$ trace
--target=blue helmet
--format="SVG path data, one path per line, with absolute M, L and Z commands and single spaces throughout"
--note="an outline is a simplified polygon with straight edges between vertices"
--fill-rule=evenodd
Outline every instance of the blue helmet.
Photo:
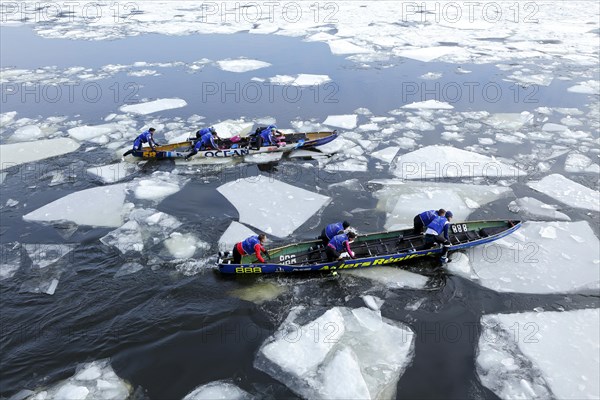
M 453 217 L 453 213 L 450 211 L 446 211 L 445 216 L 447 218 L 451 218 Z
M 214 127 L 211 126 L 209 129 L 209 130 L 213 135 L 216 134 L 217 134 L 217 133 Z

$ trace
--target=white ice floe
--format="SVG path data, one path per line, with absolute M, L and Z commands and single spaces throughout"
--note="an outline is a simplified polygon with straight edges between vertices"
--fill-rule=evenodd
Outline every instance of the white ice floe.
M 122 225 L 124 209 L 124 204 L 127 184 L 116 184 L 107 186 L 97 187 L 76 192 L 63 197 L 29 213 L 23 216 L 24 221 L 45 222 L 51 222 L 70 221 L 76 224 L 103 227 L 117 227 Z
M 454 107 L 446 102 L 442 102 L 437 100 L 425 100 L 427 101 L 415 102 L 411 103 L 403 106 L 402 108 L 409 109 L 435 110 L 439 109 L 443 109 L 447 110 L 450 109 L 454 109 Z
M 525 222 L 521 228 L 514 233 L 504 238 L 483 246 L 474 247 L 468 251 L 471 269 L 467 274 L 475 276 L 480 284 L 491 289 L 502 292 L 543 293 L 559 293 L 583 290 L 597 290 L 600 286 L 600 243 L 586 221 L 578 222 Z
M 280 237 L 288 236 L 328 203 L 331 198 L 299 188 L 274 179 L 259 175 L 226 183 L 217 189 L 239 212 L 239 221 L 257 228 L 268 234 Z M 282 204 L 286 205 L 282 209 Z
M 400 323 L 382 318 L 380 312 L 364 308 L 355 309 L 339 308 L 330 309 L 316 319 L 300 325 L 296 321 L 309 311 L 299 307 L 294 307 L 278 331 L 263 344 L 254 363 L 256 367 L 287 385 L 290 389 L 303 398 L 393 398 L 398 380 L 410 363 L 414 353 L 414 333 L 406 326 Z
M 248 135 L 252 131 L 253 123 L 242 120 L 227 120 L 214 124 L 213 126 L 217 132 L 219 137 L 224 138 L 230 138 L 237 135 L 244 137 Z
M 407 49 L 403 48 L 395 49 L 394 54 L 398 56 L 417 60 L 425 62 L 429 62 L 455 51 L 456 47 L 448 46 L 430 46 L 432 47 L 412 49 L 410 48 Z
M 261 61 L 252 59 L 228 59 L 226 60 L 221 60 L 216 62 L 217 66 L 221 69 L 225 71 L 240 73 L 251 71 L 271 66 L 271 64 L 266 62 Z
M 111 366 L 108 360 L 100 360 L 80 365 L 77 369 L 75 375 L 64 381 L 60 382 L 49 388 L 36 390 L 33 395 L 28 398 L 30 400 L 49 400 L 53 399 L 76 400 L 96 399 L 111 400 L 121 400 L 129 397 L 132 391 L 132 387 L 128 383 L 117 376 Z
M 343 39 L 334 40 L 327 42 L 329 46 L 332 53 L 337 55 L 354 54 L 372 53 L 373 51 L 370 49 L 359 46 L 347 40 Z
M 565 162 L 565 171 L 575 173 L 600 173 L 600 166 L 592 161 L 590 158 L 582 154 L 576 153 L 570 153 Z
M 14 142 L 19 142 L 37 140 L 45 136 L 44 132 L 40 128 L 39 126 L 35 125 L 28 125 L 17 128 L 12 136 L 11 134 L 10 140 Z
M 362 157 L 357 157 L 353 158 L 348 158 L 342 161 L 332 162 L 328 163 L 325 167 L 325 170 L 329 171 L 342 172 L 364 172 L 368 171 L 368 166 L 366 158 Z
M 396 167 L 392 172 L 397 176 L 406 180 L 481 177 L 509 177 L 518 178 L 526 175 L 525 172 L 514 166 L 503 163 L 493 158 L 476 153 L 448 146 L 428 146 L 400 156 L 396 163 Z
M 15 166 L 31 162 L 45 159 L 70 153 L 77 150 L 81 145 L 70 138 L 56 138 L 58 139 L 41 140 L 37 141 L 0 145 L 0 170 L 6 169 Z
M 114 183 L 124 179 L 136 172 L 137 166 L 130 163 L 124 162 L 120 162 L 122 163 L 111 164 L 95 167 L 91 167 L 87 169 L 87 172 L 92 175 L 97 177 L 105 183 Z
M 127 105 L 120 107 L 120 111 L 128 113 L 138 114 L 145 115 L 161 111 L 184 107 L 188 103 L 184 100 L 176 98 L 172 98 L 170 99 L 159 99 L 152 101 L 144 103 L 137 104 Z
M 476 209 L 485 204 L 512 195 L 512 190 L 508 187 L 489 185 L 484 186 L 465 184 L 437 183 L 415 182 L 411 181 L 406 183 L 396 180 L 376 180 L 371 183 L 383 184 L 383 188 L 375 192 L 374 196 L 379 200 L 376 208 L 386 212 L 386 219 L 385 228 L 389 230 L 412 226 L 414 216 L 426 210 L 445 208 L 444 209 L 453 211 L 455 221 L 464 221 Z
M 115 123 L 110 123 L 101 125 L 93 126 L 81 126 L 72 128 L 68 130 L 69 135 L 73 138 L 80 141 L 92 141 L 100 144 L 104 144 L 108 142 L 108 137 L 106 136 L 118 130 L 119 126 Z M 98 143 L 100 142 L 106 142 L 104 143 Z
M 576 208 L 586 209 L 598 212 L 600 211 L 600 197 L 598 192 L 573 181 L 559 174 L 553 174 L 545 177 L 542 180 L 528 183 L 528 185 L 535 190 L 545 194 L 569 206 Z
M 249 400 L 253 398 L 250 394 L 232 383 L 227 381 L 215 381 L 200 386 L 195 389 L 184 397 L 183 400 Z
M 429 72 L 420 76 L 421 79 L 431 80 L 435 80 L 440 79 L 443 75 L 442 73 L 438 72 Z
M 370 268 L 354 269 L 345 271 L 342 273 L 354 276 L 369 279 L 382 284 L 388 288 L 421 289 L 425 287 L 428 281 L 427 277 L 404 270 L 392 267 L 374 267 Z
M 32 267 L 40 269 L 45 268 L 58 261 L 67 255 L 74 249 L 74 245 L 48 244 L 22 244 L 32 262 Z
M 173 257 L 180 259 L 184 259 L 193 257 L 197 249 L 206 249 L 211 248 L 209 244 L 200 240 L 192 234 L 182 234 L 178 232 L 173 232 L 165 242 L 166 247 Z
M 231 251 L 234 245 L 250 236 L 257 234 L 251 230 L 244 225 L 236 221 L 232 221 L 228 228 L 224 232 L 219 240 L 219 251 Z
M 570 217 L 558 211 L 556 206 L 546 204 L 534 198 L 528 197 L 523 197 L 509 203 L 508 207 L 511 212 L 517 213 L 531 220 L 547 220 L 570 221 Z
M 596 399 L 600 397 L 600 348 L 597 339 L 600 335 L 600 309 L 585 309 L 562 312 L 533 312 L 485 315 L 481 319 L 482 330 L 480 335 L 476 361 L 477 372 L 482 383 L 499 397 L 503 399 L 542 398 L 577 399 Z
M 482 120 L 486 124 L 498 129 L 516 131 L 520 129 L 525 125 L 531 124 L 533 120 L 533 115 L 529 112 L 525 111 L 521 113 L 501 113 L 493 114 L 486 119 Z
M 582 82 L 574 86 L 568 88 L 567 91 L 575 93 L 587 94 L 596 95 L 600 94 L 600 81 L 592 80 Z
M 246 286 L 230 291 L 229 294 L 244 301 L 249 301 L 257 304 L 261 304 L 267 301 L 270 301 L 276 298 L 286 291 L 286 286 L 270 282 L 259 282 L 247 287 Z
M 354 129 L 357 125 L 357 115 L 331 115 L 326 118 L 326 120 L 322 123 L 329 126 L 338 127 L 344 129 Z
M 181 190 L 188 180 L 181 177 L 178 174 L 158 171 L 153 173 L 150 178 L 139 179 L 132 182 L 132 186 L 135 197 L 139 199 L 148 200 L 158 202 L 163 200 L 167 197 L 176 193 Z
M 315 86 L 323 84 L 332 80 L 328 75 L 300 74 L 295 76 L 285 75 L 277 75 L 268 79 L 256 78 L 251 79 L 254 81 L 263 82 L 267 82 L 274 85 L 287 85 L 303 87 L 308 86 Z

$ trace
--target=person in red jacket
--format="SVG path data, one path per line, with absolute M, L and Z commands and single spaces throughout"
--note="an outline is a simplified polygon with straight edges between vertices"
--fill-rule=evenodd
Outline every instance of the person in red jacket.
M 260 263 L 264 263 L 265 261 L 260 252 L 266 252 L 264 245 L 266 238 L 266 234 L 262 234 L 249 237 L 243 241 L 236 244 L 233 249 L 233 264 L 240 264 L 242 256 L 246 255 L 255 254 L 257 259 Z

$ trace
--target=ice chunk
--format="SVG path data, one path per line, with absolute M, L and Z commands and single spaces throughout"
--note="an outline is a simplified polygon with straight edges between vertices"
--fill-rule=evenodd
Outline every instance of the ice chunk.
M 271 64 L 266 62 L 261 61 L 252 59 L 230 59 L 226 60 L 221 60 L 216 62 L 219 68 L 225 71 L 240 73 L 251 71 L 271 66 Z
M 483 122 L 495 128 L 505 130 L 511 130 L 515 131 L 520 129 L 526 124 L 530 124 L 533 119 L 533 115 L 529 112 L 525 111 L 521 113 L 500 113 L 494 114 L 487 118 Z
M 11 141 L 18 142 L 36 140 L 44 136 L 44 134 L 38 126 L 34 125 L 27 125 L 16 129 L 14 134 L 10 138 Z
M 477 372 L 482 383 L 501 398 L 600 398 L 600 384 L 597 378 L 600 374 L 600 350 L 597 339 L 600 335 L 600 309 L 586 309 L 566 312 L 535 312 L 487 315 L 481 318 L 482 329 L 477 356 Z
M 390 267 L 371 267 L 373 268 L 354 269 L 345 271 L 342 273 L 358 277 L 365 278 L 381 283 L 389 288 L 398 288 L 423 289 L 428 281 L 427 277 L 404 270 Z
M 495 158 L 448 146 L 428 146 L 406 154 L 402 155 L 397 162 L 396 168 L 392 171 L 395 175 L 403 179 L 431 179 L 476 177 L 480 176 L 487 177 L 511 177 L 518 178 L 527 174 L 518 168 L 498 161 Z
M 357 115 L 329 115 L 323 123 L 323 124 L 331 126 L 338 127 L 344 129 L 354 129 L 357 125 Z
M 121 253 L 126 254 L 130 252 L 142 252 L 144 248 L 144 244 L 140 227 L 136 221 L 132 220 L 127 222 L 122 226 L 106 235 L 100 239 L 103 244 L 116 247 Z
M 380 309 L 384 302 L 385 301 L 374 296 L 368 295 L 363 295 L 365 296 L 361 296 L 366 305 L 372 310 L 376 311 Z
M 248 287 L 244 287 L 230 291 L 229 294 L 240 299 L 258 304 L 275 299 L 285 291 L 285 287 L 284 286 L 269 282 L 260 282 Z
M 97 177 L 101 179 L 105 183 L 114 183 L 124 179 L 133 174 L 137 170 L 137 166 L 124 162 L 120 162 L 122 163 L 111 164 L 95 167 L 88 168 L 87 171 L 88 173 Z
M 224 138 L 229 138 L 238 135 L 244 137 L 248 135 L 252 130 L 254 123 L 241 120 L 226 120 L 213 125 L 213 126 L 217 132 L 219 137 Z
M 24 244 L 23 246 L 32 262 L 32 266 L 39 269 L 44 268 L 56 262 L 68 254 L 74 249 L 74 245 L 41 244 Z
M 17 271 L 21 265 L 21 244 L 17 242 L 11 243 L 0 243 L 1 258 L 0 261 L 0 281 L 5 279 L 12 278 Z
M 117 227 L 122 225 L 126 188 L 127 184 L 116 184 L 107 186 L 93 188 L 80 191 L 70 194 L 46 205 L 23 216 L 24 221 L 47 222 L 71 221 L 79 225 L 86 225 L 104 227 Z
M 68 130 L 69 135 L 75 139 L 81 141 L 92 141 L 104 135 L 110 134 L 118 130 L 118 124 L 114 123 L 107 124 L 94 126 L 83 126 L 72 128 Z
M 426 100 L 428 101 L 415 102 L 405 105 L 401 108 L 412 109 L 434 110 L 439 109 L 454 109 L 454 107 L 446 102 L 442 102 L 437 100 Z
M 329 41 L 328 44 L 332 53 L 337 55 L 352 54 L 358 54 L 369 53 L 373 52 L 372 50 L 362 47 L 356 45 L 347 40 L 341 39 L 337 40 Z
M 567 178 L 559 174 L 553 174 L 543 178 L 542 180 L 528 183 L 528 186 L 574 208 L 579 208 L 591 210 L 596 212 L 600 211 L 600 198 L 597 191 L 586 187 Z
M 371 183 L 383 184 L 383 188 L 374 193 L 374 197 L 379 199 L 377 207 L 387 213 L 385 228 L 389 230 L 412 225 L 414 216 L 426 210 L 443 208 L 452 211 L 456 221 L 465 221 L 472 212 L 474 207 L 488 203 L 512 194 L 512 190 L 506 187 L 490 185 L 483 186 L 466 184 L 432 183 L 410 181 L 404 184 L 400 181 L 394 180 L 376 180 Z
M 235 206 L 239 213 L 239 221 L 255 227 L 266 233 L 281 237 L 285 237 L 293 232 L 330 201 L 329 197 L 320 195 L 282 182 L 274 179 L 270 179 L 263 176 L 258 176 L 229 182 L 216 189 Z M 285 209 L 281 208 L 282 203 L 286 205 Z
M 183 400 L 249 400 L 254 397 L 249 394 L 232 383 L 225 381 L 216 381 L 198 387 L 184 397 Z
M 519 213 L 528 219 L 539 220 L 550 220 L 571 221 L 570 217 L 558 211 L 556 206 L 552 205 L 548 205 L 536 199 L 528 197 L 523 197 L 509 203 L 509 210 L 516 213 Z
M 575 173 L 600 173 L 600 166 L 592 162 L 590 158 L 582 154 L 574 153 L 570 153 L 565 162 L 565 171 Z
M 419 61 L 428 62 L 432 61 L 438 58 L 451 53 L 455 51 L 456 48 L 451 46 L 432 46 L 430 47 L 414 49 L 405 49 L 401 48 L 397 50 L 394 48 L 394 54 L 398 56 L 417 60 Z
M 443 75 L 442 73 L 436 72 L 429 72 L 420 76 L 421 79 L 434 80 L 440 79 Z
M 145 115 L 160 111 L 184 107 L 188 103 L 184 100 L 176 98 L 171 98 L 169 99 L 157 99 L 157 100 L 144 103 L 137 104 L 127 105 L 120 107 L 120 111 L 130 113 Z
M 552 123 L 547 123 L 543 125 L 542 130 L 548 132 L 563 132 L 568 130 L 568 127 L 564 125 Z
M 570 292 L 582 289 L 596 288 L 600 287 L 599 277 L 600 243 L 586 221 L 574 222 L 525 222 L 517 232 L 498 241 L 482 246 L 475 247 L 469 253 L 472 269 L 483 286 L 503 292 L 544 293 Z M 567 261 L 564 255 L 568 255 Z
M 0 145 L 0 170 L 27 163 L 70 153 L 78 149 L 80 146 L 77 142 L 69 138 L 59 138 L 55 139 L 43 140 L 29 142 Z
M 174 232 L 169 236 L 171 237 L 164 242 L 166 247 L 173 257 L 180 259 L 192 258 L 198 248 L 202 248 L 206 249 L 211 246 L 206 243 L 201 241 L 192 234 L 182 234 L 178 232 Z
M 567 91 L 575 93 L 598 95 L 600 92 L 600 81 L 592 80 L 582 82 L 574 86 L 568 88 Z
M 328 171 L 333 171 L 364 172 L 368 171 L 368 166 L 365 158 L 360 159 L 358 158 L 348 158 L 343 161 L 332 163 L 327 164 L 325 168 Z
M 296 306 L 275 334 L 264 343 L 255 362 L 255 367 L 266 372 L 286 385 L 302 398 L 381 398 L 394 397 L 395 385 L 412 358 L 414 345 L 414 335 L 410 329 L 399 323 L 382 319 L 379 312 L 366 309 L 351 310 L 344 308 L 333 308 L 312 321 L 306 318 L 308 311 Z M 298 320 L 310 322 L 299 325 Z
M 85 400 L 90 390 L 83 386 L 77 386 L 70 383 L 66 383 L 57 391 L 55 395 L 57 399 L 72 400 Z
M 186 179 L 179 178 L 177 174 L 157 171 L 158 172 L 153 173 L 151 178 L 147 179 L 140 179 L 134 182 L 134 188 L 133 190 L 136 198 L 141 199 L 155 201 L 162 201 L 167 197 L 176 193 L 187 183 Z
M 247 163 L 264 164 L 279 161 L 283 156 L 283 152 L 273 152 L 269 153 L 259 153 L 250 155 L 244 157 L 244 162 Z
M 234 245 L 250 236 L 257 234 L 242 224 L 241 224 L 233 220 L 219 240 L 219 251 L 231 251 Z

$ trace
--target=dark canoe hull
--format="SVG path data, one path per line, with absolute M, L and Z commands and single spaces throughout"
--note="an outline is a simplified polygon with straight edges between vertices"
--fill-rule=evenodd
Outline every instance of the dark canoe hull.
M 256 263 L 256 258 L 252 256 L 244 256 L 241 264 L 231 264 L 231 259 L 219 260 L 219 272 L 227 274 L 312 272 L 350 269 L 375 266 L 383 266 L 401 263 L 405 261 L 427 256 L 439 255 L 442 251 L 441 247 L 426 248 L 422 235 L 412 235 L 412 229 L 362 235 L 351 245 L 356 255 L 356 259 L 346 259 L 341 262 L 327 262 L 323 248 L 319 247 L 320 241 L 305 242 L 286 246 L 270 250 L 271 259 L 277 262 Z M 519 229 L 521 225 L 521 221 L 472 221 L 451 224 L 450 240 L 451 244 L 450 251 L 455 251 L 492 242 L 508 235 Z
M 200 151 L 193 157 L 220 158 L 225 158 L 242 157 L 255 154 L 271 153 L 276 152 L 290 152 L 299 149 L 311 149 L 330 142 L 336 139 L 338 136 L 337 130 L 332 132 L 322 132 L 294 133 L 285 135 L 285 146 L 264 146 L 257 149 L 247 145 L 243 145 L 236 148 L 225 148 L 217 150 L 210 150 Z M 155 151 L 148 147 L 133 151 L 128 152 L 131 156 L 149 159 L 165 159 L 184 158 L 192 149 L 194 145 L 194 141 L 186 141 L 178 143 L 155 147 Z

